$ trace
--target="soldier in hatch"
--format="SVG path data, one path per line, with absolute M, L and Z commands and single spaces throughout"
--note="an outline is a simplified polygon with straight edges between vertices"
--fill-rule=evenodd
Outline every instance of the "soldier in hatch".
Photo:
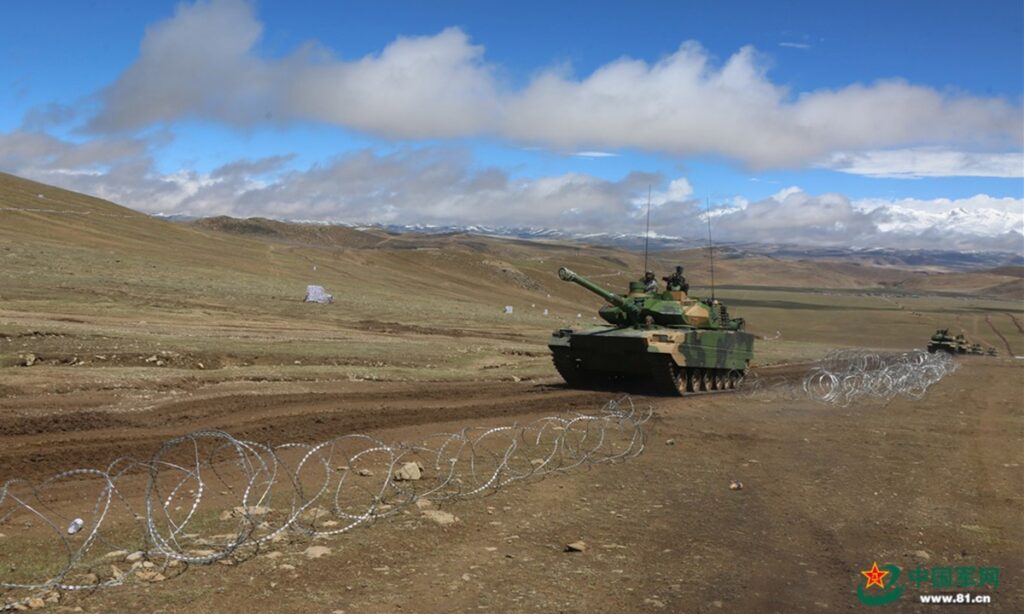
M 672 275 L 664 277 L 663 278 L 669 291 L 681 291 L 687 294 L 689 286 L 683 274 L 683 266 L 676 266 L 675 271 Z
M 655 275 L 652 271 L 647 271 L 644 276 L 642 280 L 644 284 L 645 288 L 645 292 L 652 293 L 658 292 L 658 284 Z

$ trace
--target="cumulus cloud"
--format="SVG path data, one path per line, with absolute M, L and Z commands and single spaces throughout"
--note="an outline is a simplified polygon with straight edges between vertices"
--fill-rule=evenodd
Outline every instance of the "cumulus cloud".
M 1024 178 L 1024 153 L 1018 152 L 996 153 L 975 153 L 943 149 L 920 148 L 884 151 L 869 151 L 857 153 L 836 153 L 822 166 L 847 173 L 876 177 L 907 178 L 958 176 Z
M 137 60 L 115 82 L 100 92 L 101 109 L 86 126 L 92 132 L 130 131 L 185 118 L 198 118 L 244 126 L 261 122 L 320 121 L 390 137 L 415 139 L 464 136 L 481 132 L 494 122 L 495 92 L 489 68 L 483 63 L 483 48 L 471 44 L 463 32 L 453 27 L 431 37 L 400 37 L 379 53 L 349 62 L 332 57 L 329 50 L 310 43 L 286 58 L 274 60 L 259 57 L 254 49 L 262 33 L 262 25 L 253 14 L 251 5 L 241 0 L 222 0 L 178 7 L 175 16 L 148 29 Z
M 263 28 L 249 4 L 240 0 L 219 0 L 179 6 L 175 16 L 148 29 L 135 63 L 99 94 L 100 108 L 87 127 L 97 133 L 133 131 L 186 118 L 199 118 L 243 126 L 261 122 L 320 121 L 397 140 L 487 136 L 555 147 L 564 151 L 633 148 L 679 155 L 714 154 L 730 157 L 757 168 L 796 166 L 823 160 L 834 153 L 928 145 L 1021 148 L 1021 108 L 1004 100 L 942 92 L 896 79 L 795 93 L 769 79 L 766 62 L 752 47 L 744 47 L 721 63 L 696 42 L 684 42 L 677 50 L 653 63 L 620 57 L 581 77 L 560 68 L 544 70 L 520 90 L 505 86 L 498 77 L 502 70 L 485 62 L 484 50 L 459 29 L 449 28 L 433 36 L 399 38 L 374 55 L 353 59 L 339 58 L 323 47 L 310 43 L 283 58 L 262 58 L 256 49 Z

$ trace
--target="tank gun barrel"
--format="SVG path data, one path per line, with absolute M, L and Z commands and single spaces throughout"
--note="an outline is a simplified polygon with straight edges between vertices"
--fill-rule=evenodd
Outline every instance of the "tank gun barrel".
M 621 309 L 633 320 L 637 320 L 641 312 L 640 308 L 629 302 L 619 295 L 609 292 L 596 284 L 565 267 L 561 267 L 558 272 L 559 277 L 564 281 L 573 282 L 600 296 L 610 303 Z

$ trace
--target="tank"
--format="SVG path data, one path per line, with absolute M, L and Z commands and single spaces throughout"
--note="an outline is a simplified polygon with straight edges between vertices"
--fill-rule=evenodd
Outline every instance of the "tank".
M 554 331 L 549 343 L 555 368 L 570 386 L 588 388 L 611 381 L 632 378 L 650 378 L 663 392 L 676 395 L 732 389 L 742 382 L 753 355 L 754 336 L 744 331 L 744 319 L 730 317 L 725 305 L 718 301 L 690 297 L 683 291 L 646 292 L 642 282 L 631 281 L 628 294 L 615 294 L 564 267 L 557 272 L 563 281 L 576 283 L 608 301 L 597 313 L 608 324 L 581 328 L 562 328 Z
M 989 356 L 994 357 L 998 356 L 998 352 L 996 348 L 991 346 L 989 346 L 986 350 L 986 355 Z
M 927 347 L 928 352 L 935 353 L 940 351 L 952 354 L 963 353 L 962 346 L 962 337 L 954 337 L 950 335 L 948 329 L 939 329 L 932 336 Z

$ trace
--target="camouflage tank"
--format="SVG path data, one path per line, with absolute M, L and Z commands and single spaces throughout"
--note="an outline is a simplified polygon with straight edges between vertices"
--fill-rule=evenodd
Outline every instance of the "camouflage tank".
M 953 354 L 962 353 L 960 337 L 955 338 L 949 334 L 949 329 L 939 329 L 930 339 L 927 349 L 929 353 L 934 353 L 941 351 Z
M 682 291 L 646 292 L 642 282 L 631 282 L 627 295 L 613 294 L 564 267 L 557 273 L 563 281 L 574 282 L 605 299 L 609 303 L 599 309 L 599 316 L 609 324 L 577 329 L 565 328 L 555 330 L 549 342 L 555 368 L 570 386 L 589 387 L 618 379 L 633 377 L 652 378 L 663 392 L 678 395 L 735 388 L 742 381 L 753 354 L 754 335 L 743 331 L 744 319 L 730 317 L 724 304 L 717 301 L 692 298 Z
M 974 355 L 984 355 L 985 351 L 983 347 L 980 343 L 972 343 L 968 350 L 969 354 Z
M 998 356 L 998 352 L 996 348 L 991 346 L 989 346 L 986 351 L 986 355 L 989 356 L 994 357 Z

